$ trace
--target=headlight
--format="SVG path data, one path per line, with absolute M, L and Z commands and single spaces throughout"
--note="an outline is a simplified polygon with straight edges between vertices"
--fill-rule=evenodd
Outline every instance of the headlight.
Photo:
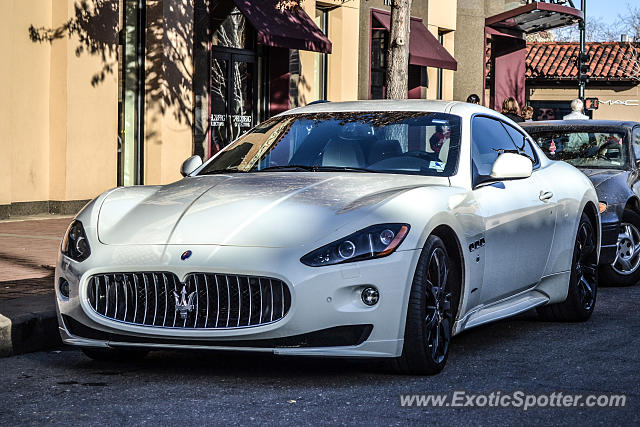
M 83 227 L 81 221 L 74 221 L 67 230 L 62 242 L 61 252 L 68 257 L 76 261 L 81 262 L 88 258 L 91 253 L 88 241 Z
M 406 236 L 410 228 L 409 224 L 381 224 L 371 226 L 317 249 L 307 254 L 301 258 L 301 262 L 309 266 L 316 267 L 383 257 L 392 253 L 402 242 Z

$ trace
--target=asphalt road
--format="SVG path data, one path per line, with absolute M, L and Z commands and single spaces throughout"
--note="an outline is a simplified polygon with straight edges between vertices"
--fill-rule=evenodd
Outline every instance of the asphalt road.
M 530 425 L 542 423 L 568 425 L 588 424 L 640 425 L 640 313 L 640 285 L 632 288 L 600 289 L 596 311 L 589 322 L 581 324 L 561 324 L 540 322 L 532 313 L 465 332 L 454 339 L 448 364 L 442 374 L 431 377 L 399 376 L 387 372 L 376 363 L 318 359 L 297 359 L 235 353 L 208 353 L 155 352 L 142 362 L 130 364 L 100 363 L 91 361 L 78 351 L 69 348 L 0 359 L 0 425 L 45 424 L 148 424 L 171 425 L 236 424 L 367 424 L 402 425 L 411 424 Z M 462 389 L 472 394 L 499 392 L 505 394 L 519 391 L 534 395 L 556 393 L 584 395 L 626 394 L 625 408 L 550 407 L 529 409 L 484 407 L 462 408 L 401 408 L 399 397 L 401 393 L 448 393 Z

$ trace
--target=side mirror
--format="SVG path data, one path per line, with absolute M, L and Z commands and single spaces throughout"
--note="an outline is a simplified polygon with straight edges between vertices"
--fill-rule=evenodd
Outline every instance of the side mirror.
M 494 180 L 514 179 L 523 178 L 527 178 L 531 176 L 533 166 L 532 162 L 528 157 L 518 154 L 506 152 L 499 155 L 493 165 L 490 177 Z
M 185 177 L 189 175 L 202 165 L 203 161 L 199 155 L 194 155 L 185 160 L 182 164 L 180 172 L 183 177 Z

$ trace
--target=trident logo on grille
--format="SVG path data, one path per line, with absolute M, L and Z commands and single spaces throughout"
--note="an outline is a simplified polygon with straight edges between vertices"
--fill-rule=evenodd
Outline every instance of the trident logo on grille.
M 173 293 L 175 300 L 175 311 L 179 312 L 181 319 L 186 319 L 188 314 L 194 309 L 193 300 L 196 295 L 195 291 L 187 295 L 186 285 L 184 285 L 180 294 L 180 296 L 174 289 Z

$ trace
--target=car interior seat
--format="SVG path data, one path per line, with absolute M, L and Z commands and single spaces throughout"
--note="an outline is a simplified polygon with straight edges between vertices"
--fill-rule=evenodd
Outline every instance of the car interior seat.
M 322 166 L 333 166 L 356 167 L 361 168 L 365 166 L 365 157 L 362 148 L 357 140 L 338 137 L 334 137 L 328 142 L 324 148 L 322 156 Z
M 399 141 L 394 139 L 395 140 L 377 140 L 373 142 L 368 154 L 368 164 L 373 164 L 390 157 L 396 157 L 402 155 L 402 150 L 401 145 Z

